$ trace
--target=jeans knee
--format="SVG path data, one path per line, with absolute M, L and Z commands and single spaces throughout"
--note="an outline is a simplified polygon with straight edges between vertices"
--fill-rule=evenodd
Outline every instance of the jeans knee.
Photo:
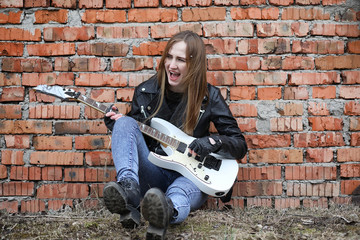
M 117 120 L 116 121 L 114 126 L 114 130 L 112 131 L 121 130 L 121 131 L 133 129 L 137 127 L 138 127 L 137 121 L 130 117 L 125 116 L 123 117 L 122 117 Z

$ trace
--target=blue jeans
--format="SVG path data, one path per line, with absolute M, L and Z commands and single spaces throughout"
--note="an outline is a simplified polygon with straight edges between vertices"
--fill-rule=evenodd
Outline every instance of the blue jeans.
M 174 171 L 161 168 L 155 165 L 148 160 L 149 150 L 144 139 L 143 135 L 139 129 L 136 121 L 130 117 L 124 116 L 116 121 L 112 133 L 112 154 L 114 163 L 117 173 L 117 181 L 127 178 L 132 178 L 139 182 L 141 194 L 143 197 L 148 189 L 155 187 L 161 189 L 171 200 L 177 213 L 170 222 L 173 223 L 179 223 L 185 220 L 191 211 L 200 208 L 207 199 L 207 195 L 201 192 L 198 187 L 189 180 L 178 173 Z

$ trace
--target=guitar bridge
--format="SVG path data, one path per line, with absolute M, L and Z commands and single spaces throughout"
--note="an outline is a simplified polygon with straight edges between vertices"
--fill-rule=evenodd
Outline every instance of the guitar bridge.
M 219 171 L 221 166 L 222 162 L 223 161 L 219 160 L 213 156 L 212 155 L 208 155 L 205 159 L 203 165 L 205 167 L 211 169 L 215 169 L 213 170 Z

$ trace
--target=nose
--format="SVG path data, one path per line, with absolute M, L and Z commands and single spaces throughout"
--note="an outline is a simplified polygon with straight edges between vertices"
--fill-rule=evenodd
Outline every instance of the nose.
M 173 58 L 170 60 L 169 67 L 170 69 L 174 69 L 177 68 L 177 63 L 175 58 Z

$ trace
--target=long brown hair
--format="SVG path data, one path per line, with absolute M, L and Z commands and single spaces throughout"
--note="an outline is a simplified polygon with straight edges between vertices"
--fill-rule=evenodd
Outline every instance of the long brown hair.
M 185 113 L 184 111 L 182 130 L 188 134 L 192 135 L 198 120 L 201 107 L 204 97 L 209 95 L 208 94 L 206 73 L 207 67 L 205 46 L 201 38 L 195 33 L 191 31 L 184 31 L 176 34 L 169 40 L 162 55 L 158 71 L 158 83 L 161 89 L 161 95 L 157 109 L 152 116 L 154 116 L 159 111 L 164 99 L 166 90 L 168 86 L 167 75 L 165 69 L 165 61 L 169 51 L 174 44 L 183 41 L 186 43 L 186 59 L 187 73 L 183 80 L 186 87 L 184 94 L 183 100 L 186 104 Z

